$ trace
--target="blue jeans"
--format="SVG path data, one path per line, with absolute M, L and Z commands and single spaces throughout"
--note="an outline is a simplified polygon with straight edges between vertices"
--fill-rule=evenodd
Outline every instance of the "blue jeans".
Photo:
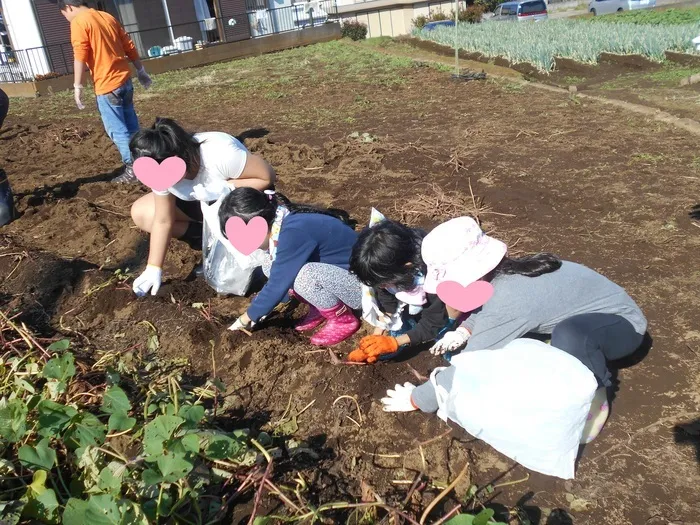
M 129 79 L 125 84 L 110 93 L 103 95 L 97 95 L 97 105 L 107 134 L 117 147 L 125 164 L 131 164 L 131 155 L 129 147 L 130 138 L 139 130 L 139 124 L 133 103 L 133 83 Z

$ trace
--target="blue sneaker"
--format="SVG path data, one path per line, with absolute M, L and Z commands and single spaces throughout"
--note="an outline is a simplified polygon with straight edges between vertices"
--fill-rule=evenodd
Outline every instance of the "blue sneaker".
M 9 181 L 4 171 L 0 169 L 0 227 L 7 224 L 14 220 L 16 212 L 15 209 L 13 196 Z

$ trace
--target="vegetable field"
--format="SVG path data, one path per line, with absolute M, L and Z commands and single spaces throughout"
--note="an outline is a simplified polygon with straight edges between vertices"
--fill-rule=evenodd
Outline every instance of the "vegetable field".
M 649 9 L 630 11 L 608 15 L 582 18 L 582 20 L 597 23 L 602 23 L 652 25 L 675 25 L 696 24 L 700 23 L 700 7 L 680 9 L 673 8 L 662 10 L 651 10 Z
M 573 20 L 551 20 L 544 23 L 502 23 L 460 24 L 456 27 L 439 27 L 431 31 L 418 31 L 417 35 L 421 38 L 449 46 L 457 45 L 460 49 L 490 57 L 502 57 L 513 63 L 530 63 L 543 73 L 554 69 L 556 57 L 563 57 L 587 64 L 596 64 L 602 52 L 625 55 L 637 54 L 659 62 L 665 61 L 665 51 L 694 52 L 692 41 L 700 32 L 700 23 L 665 26 L 626 24 L 594 24 Z
M 0 135 L 0 160 L 13 185 L 20 217 L 0 233 L 0 404 L 0 524 L 5 525 L 279 525 L 661 525 L 696 522 L 700 514 L 698 456 L 700 311 L 697 307 L 699 231 L 686 216 L 698 199 L 700 164 L 697 136 L 653 118 L 557 91 L 543 92 L 511 78 L 455 82 L 448 67 L 433 67 L 430 55 L 418 62 L 399 54 L 392 43 L 340 41 L 155 76 L 149 93 L 136 88 L 135 103 L 144 127 L 160 116 L 175 117 L 193 131 L 214 130 L 232 133 L 276 168 L 279 190 L 294 201 L 344 209 L 363 226 L 373 206 L 393 219 L 427 229 L 464 212 L 478 214 L 487 230 L 507 241 L 513 254 L 547 251 L 597 269 L 627 289 L 648 316 L 653 346 L 639 360 L 622 365 L 616 377 L 611 417 L 598 439 L 582 449 L 575 480 L 563 481 L 531 472 L 458 427 L 429 414 L 383 412 L 380 400 L 396 383 L 420 383 L 446 361 L 420 347 L 402 359 L 354 367 L 342 362 L 369 328 L 335 348 L 316 348 L 292 326 L 307 310 L 291 304 L 271 314 L 251 336 L 226 329 L 249 304 L 249 298 L 220 297 L 193 273 L 202 253 L 174 240 L 164 267 L 164 284 L 156 297 L 135 298 L 130 283 L 146 263 L 148 237 L 131 226 L 130 205 L 149 190 L 140 185 L 116 186 L 109 182 L 121 162 L 93 107 L 78 112 L 70 92 L 13 102 Z M 527 389 L 527 378 L 503 376 L 503 386 Z

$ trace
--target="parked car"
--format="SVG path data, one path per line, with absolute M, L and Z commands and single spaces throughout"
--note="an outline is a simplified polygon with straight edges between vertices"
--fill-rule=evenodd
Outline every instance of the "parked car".
M 635 10 L 639 9 L 652 8 L 656 6 L 656 0 L 591 0 L 588 5 L 589 12 L 595 16 L 630 10 Z
M 520 1 L 507 2 L 499 5 L 494 12 L 494 15 L 488 20 L 497 21 L 539 21 L 548 19 L 547 5 L 544 0 L 524 0 Z

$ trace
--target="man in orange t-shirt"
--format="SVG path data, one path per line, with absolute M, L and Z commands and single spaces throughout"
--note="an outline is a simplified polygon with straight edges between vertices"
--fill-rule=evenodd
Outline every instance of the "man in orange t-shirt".
M 140 60 L 135 45 L 119 22 L 108 13 L 92 9 L 84 5 L 84 0 L 58 0 L 58 6 L 65 18 L 69 21 L 71 30 L 71 40 L 74 53 L 74 85 L 76 106 L 81 110 L 85 107 L 82 102 L 83 78 L 87 67 L 91 71 L 99 110 L 107 134 L 118 148 L 125 166 L 123 173 L 113 181 L 118 182 L 137 182 L 133 172 L 129 142 L 131 138 L 139 129 L 138 119 L 133 104 L 133 87 L 129 65 L 129 60 L 134 64 L 139 81 L 146 90 L 151 85 L 151 81 Z

